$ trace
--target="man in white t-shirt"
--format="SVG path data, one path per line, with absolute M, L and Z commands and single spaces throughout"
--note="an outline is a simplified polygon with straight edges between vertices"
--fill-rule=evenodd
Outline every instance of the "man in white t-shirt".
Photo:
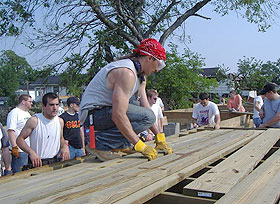
M 158 94 L 157 94 L 156 90 L 152 89 L 151 89 L 147 91 L 147 98 L 150 106 L 152 110 L 156 117 L 156 121 L 155 122 L 157 127 L 160 132 L 163 132 L 163 116 L 161 107 L 157 104 L 156 105 L 157 97 Z M 145 141 L 149 141 L 153 140 L 154 136 L 154 135 L 150 129 L 148 129 L 148 130 L 141 133 L 145 138 Z
M 42 108 L 43 112 L 36 114 L 29 119 L 24 127 L 21 132 L 16 141 L 19 147 L 29 155 L 33 167 L 39 167 L 46 164 L 50 164 L 58 161 L 57 156 L 60 149 L 60 155 L 62 156 L 62 160 L 66 160 L 69 159 L 69 149 L 63 137 L 63 127 L 64 123 L 62 119 L 57 116 L 57 113 L 59 105 L 59 99 L 56 93 L 48 93 L 43 96 L 42 101 Z M 27 145 L 26 140 L 30 137 L 30 147 Z
M 31 109 L 32 103 L 33 102 L 31 96 L 30 96 L 26 94 L 22 94 L 19 98 L 19 102 L 18 106 L 11 111 L 9 113 L 7 119 L 7 127 L 10 144 L 12 148 L 12 160 L 11 164 L 13 173 L 16 173 L 20 171 L 21 167 L 27 164 L 28 162 L 28 155 L 20 149 L 18 147 L 16 143 L 16 140 L 26 122 L 31 116 L 28 111 L 29 110 Z M 29 139 L 26 141 L 28 146 L 29 145 L 30 145 Z
M 209 95 L 206 93 L 200 93 L 199 97 L 200 101 L 200 103 L 196 104 L 194 108 L 192 116 L 194 128 L 197 128 L 198 126 L 213 125 L 215 129 L 220 129 L 220 113 L 218 108 L 216 104 L 210 101 L 209 100 Z
M 254 108 L 253 121 L 256 128 L 258 128 L 260 126 L 261 122 L 261 117 L 260 119 L 259 110 L 260 112 L 262 105 L 263 107 L 263 100 L 265 97 L 265 91 L 263 89 L 260 91 L 260 95 L 255 97 L 254 100 Z

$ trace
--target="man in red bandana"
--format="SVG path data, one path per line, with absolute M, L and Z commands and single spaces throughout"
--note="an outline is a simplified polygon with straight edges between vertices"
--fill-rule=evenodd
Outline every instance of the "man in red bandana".
M 97 156 L 100 160 L 104 161 L 120 157 L 119 152 L 131 153 L 136 151 L 141 153 L 150 160 L 157 158 L 157 151 L 162 151 L 166 154 L 172 153 L 172 149 L 166 142 L 164 133 L 160 133 L 155 123 L 155 116 L 150 108 L 145 91 L 146 85 L 146 77 L 152 73 L 157 72 L 165 66 L 166 55 L 165 50 L 157 40 L 149 38 L 141 41 L 137 49 L 134 49 L 132 53 L 108 64 L 99 71 L 92 80 L 84 92 L 80 106 L 80 123 L 89 126 L 89 116 L 94 123 L 94 127 L 97 132 L 95 134 L 95 147 L 94 149 L 87 146 L 87 151 Z M 155 136 L 155 140 L 156 144 L 155 148 L 147 145 L 139 139 L 138 134 L 147 129 L 151 129 Z

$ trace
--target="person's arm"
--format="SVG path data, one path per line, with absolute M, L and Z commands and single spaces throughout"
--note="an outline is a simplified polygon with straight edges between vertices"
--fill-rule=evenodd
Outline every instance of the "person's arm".
M 254 108 L 259 112 L 261 110 L 260 101 L 255 101 Z
M 232 108 L 231 99 L 229 99 L 227 105 L 228 110 L 231 110 Z
M 197 123 L 197 118 L 192 118 L 193 127 L 196 128 L 198 128 L 199 127 Z
M 66 160 L 68 160 L 70 157 L 69 148 L 64 139 L 63 135 L 63 131 L 64 123 L 63 119 L 59 117 L 60 127 L 61 125 L 60 138 L 60 156 L 61 156 L 63 161 Z
M 140 101 L 140 105 L 149 109 L 151 109 L 150 105 L 147 98 L 146 91 L 146 81 L 142 82 L 142 83 L 139 88 L 141 96 Z M 154 134 L 155 135 L 159 134 L 161 132 L 157 126 L 156 121 L 151 128 L 150 126 L 150 129 Z
M 194 107 L 192 115 L 192 120 L 193 126 L 194 128 L 198 128 L 199 126 L 197 122 L 198 116 L 198 115 L 197 111 L 198 113 L 197 109 L 199 104 L 196 104 Z
M 139 137 L 137 135 L 134 131 L 130 122 L 126 114 L 128 107 L 130 94 L 133 89 L 135 80 L 136 80 L 133 72 L 130 70 L 126 68 L 120 68 L 112 70 L 109 74 L 108 73 L 107 80 L 109 85 L 107 86 L 113 89 L 112 100 L 112 120 L 120 131 L 128 140 L 130 142 L 134 145 L 139 141 Z
M 265 123 L 266 124 L 262 124 L 258 127 L 263 128 L 271 126 L 276 123 L 280 121 L 280 112 L 277 112 L 275 116 L 270 120 Z
M 220 125 L 221 119 L 220 118 L 220 114 L 216 114 L 215 117 L 214 121 L 215 119 L 215 123 L 214 128 L 216 129 L 220 129 Z
M 82 125 L 80 128 L 80 133 L 82 144 L 83 155 L 86 155 L 85 150 L 85 139 L 84 132 L 84 128 Z
M 16 141 L 17 137 L 16 136 L 15 130 L 9 129 L 8 132 L 9 139 L 12 147 L 16 147 L 17 146 Z
M 37 126 L 38 120 L 36 116 L 34 116 L 29 119 L 28 120 L 25 125 L 20 134 L 16 140 L 16 143 L 20 149 L 21 149 L 28 154 L 29 154 L 30 159 L 32 162 L 33 167 L 37 167 L 42 166 L 42 162 L 41 159 L 37 153 L 31 148 L 26 144 L 25 139 L 30 136 L 32 132 L 35 128 Z
M 237 103 L 238 107 L 237 105 L 237 111 L 240 111 L 240 109 L 242 105 L 242 98 L 238 93 L 237 97 L 238 97 Z
M 2 150 L 2 157 L 5 167 L 6 170 L 11 171 L 11 162 L 9 150 L 9 147 L 3 147 Z

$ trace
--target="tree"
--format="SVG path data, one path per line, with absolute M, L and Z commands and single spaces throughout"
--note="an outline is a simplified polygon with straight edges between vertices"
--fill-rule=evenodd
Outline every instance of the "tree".
M 30 82 L 34 81 L 38 78 L 43 78 L 50 75 L 54 72 L 54 67 L 48 66 L 47 66 L 40 70 L 38 69 L 33 69 L 28 63 L 25 58 L 19 56 L 14 53 L 16 52 L 9 50 L 5 50 L 7 51 L 2 51 L 0 57 L 0 94 L 3 96 L 9 96 L 13 94 L 19 87 L 19 85 L 26 85 L 27 91 L 28 92 L 29 91 L 28 86 Z
M 6 50 L 8 51 L 4 51 L 0 52 L 2 53 L 0 57 L 0 94 L 3 96 L 8 96 L 14 93 L 18 88 L 20 84 L 21 80 L 24 80 L 28 78 L 25 74 L 30 72 L 31 68 L 30 66 L 25 59 L 25 58 L 20 57 L 10 50 Z
M 189 107 L 192 107 L 193 102 L 192 99 L 197 97 L 198 93 L 203 92 L 209 92 L 211 88 L 215 88 L 217 85 L 217 81 L 214 79 L 209 79 L 201 75 L 199 71 L 202 66 L 204 66 L 204 60 L 199 54 L 191 52 L 190 50 L 186 49 L 184 54 L 181 57 L 177 52 L 177 46 L 171 45 L 172 48 L 170 53 L 167 53 L 167 67 L 166 67 L 158 73 L 151 75 L 148 82 L 147 87 L 157 89 L 159 92 L 161 97 L 166 103 L 169 109 L 177 109 Z
M 48 48 L 52 55 L 58 51 L 70 52 L 75 52 L 81 56 L 81 60 L 86 61 L 83 66 L 90 65 L 99 56 L 102 60 L 110 61 L 116 56 L 126 52 L 128 48 L 135 47 L 144 38 L 155 36 L 159 36 L 159 41 L 164 45 L 167 39 L 173 35 L 178 35 L 184 38 L 185 32 L 177 29 L 182 26 L 189 17 L 193 16 L 205 19 L 211 19 L 198 13 L 202 8 L 210 4 L 214 6 L 214 11 L 224 15 L 234 11 L 251 23 L 257 23 L 259 30 L 264 31 L 269 27 L 271 22 L 276 14 L 276 10 L 280 7 L 280 3 L 272 0 L 229 1 L 223 0 L 197 0 L 185 1 L 167 0 L 163 1 L 153 0 L 146 1 L 142 0 L 137 1 L 125 0 L 104 0 L 100 1 L 94 0 L 57 0 L 47 1 L 43 0 L 33 1 L 2 0 L 0 3 L 0 36 L 9 35 L 19 35 L 27 26 L 37 31 L 36 35 L 32 37 L 29 42 L 30 48 Z
M 273 82 L 279 84 L 280 82 L 280 59 L 277 60 L 277 62 L 273 62 L 269 61 L 265 63 L 253 57 L 249 58 L 243 57 L 243 59 L 239 59 L 238 64 L 238 69 L 236 73 L 229 74 L 228 71 L 230 70 L 220 67 L 219 72 L 219 79 L 227 82 L 228 85 L 233 87 L 237 90 L 261 90 L 266 83 L 267 82 Z
M 91 79 L 89 75 L 87 74 L 80 74 L 81 70 L 79 70 L 79 67 L 83 67 L 84 66 L 79 64 L 83 62 L 80 59 L 81 56 L 77 55 L 72 55 L 71 58 L 67 58 L 67 60 L 69 63 L 69 65 L 60 76 L 61 78 L 61 85 L 67 87 L 68 91 L 68 93 L 76 96 L 80 96 L 83 92 L 83 86 Z

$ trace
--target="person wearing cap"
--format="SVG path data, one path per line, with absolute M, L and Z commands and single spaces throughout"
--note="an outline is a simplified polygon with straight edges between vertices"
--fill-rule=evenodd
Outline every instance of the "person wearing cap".
M 227 108 L 231 111 L 245 112 L 245 109 L 243 105 L 242 104 L 242 97 L 238 94 L 237 94 L 235 90 L 231 90 L 230 92 L 230 96 L 227 104 Z
M 253 121 L 256 128 L 258 128 L 259 127 L 261 123 L 261 119 L 259 114 L 259 110 L 260 112 L 262 105 L 263 107 L 263 99 L 265 98 L 265 94 L 263 88 L 260 92 L 260 95 L 255 97 L 254 100 L 254 106 Z
M 68 110 L 59 116 L 59 117 L 63 119 L 64 122 L 63 133 L 64 138 L 69 147 L 70 155 L 70 159 L 72 159 L 76 157 L 80 157 L 85 155 L 85 147 L 84 136 L 84 132 L 80 125 L 80 122 L 78 114 L 79 109 L 80 101 L 77 97 L 68 97 L 67 102 Z
M 155 116 L 150 108 L 145 91 L 146 85 L 146 77 L 152 73 L 160 71 L 165 66 L 166 54 L 165 50 L 159 42 L 152 38 L 148 38 L 141 41 L 137 49 L 134 49 L 132 53 L 108 64 L 99 71 L 88 85 L 83 95 L 80 106 L 80 118 L 81 124 L 84 124 L 89 114 L 94 116 L 94 127 L 97 131 L 95 134 L 95 149 L 91 149 L 88 144 L 86 148 L 89 152 L 96 155 L 100 160 L 104 161 L 121 157 L 115 152 L 134 152 L 134 150 L 141 153 L 150 160 L 157 158 L 157 150 L 162 151 L 167 154 L 172 153 L 172 150 L 166 142 L 164 133 L 161 133 L 156 126 L 155 121 Z M 139 139 L 138 134 L 150 128 L 155 135 L 155 140 L 156 144 L 155 148 L 147 145 Z M 140 106 L 128 102 L 135 96 L 140 101 Z
M 260 116 L 262 119 L 262 124 L 258 127 L 262 128 L 271 127 L 276 128 L 280 128 L 280 97 L 278 93 L 277 94 L 278 85 L 274 83 L 269 82 L 263 88 L 265 96 L 264 103 L 261 110 L 260 111 Z
M 30 166 L 37 167 L 44 165 L 53 163 L 58 161 L 58 152 L 63 161 L 69 159 L 69 149 L 63 137 L 63 120 L 57 116 L 57 113 L 59 105 L 59 99 L 56 93 L 46 93 L 42 98 L 42 113 L 38 113 L 32 116 L 26 123 L 19 135 L 16 141 L 17 145 L 25 152 L 29 155 L 30 162 Z M 25 143 L 26 138 L 30 138 L 30 147 Z

